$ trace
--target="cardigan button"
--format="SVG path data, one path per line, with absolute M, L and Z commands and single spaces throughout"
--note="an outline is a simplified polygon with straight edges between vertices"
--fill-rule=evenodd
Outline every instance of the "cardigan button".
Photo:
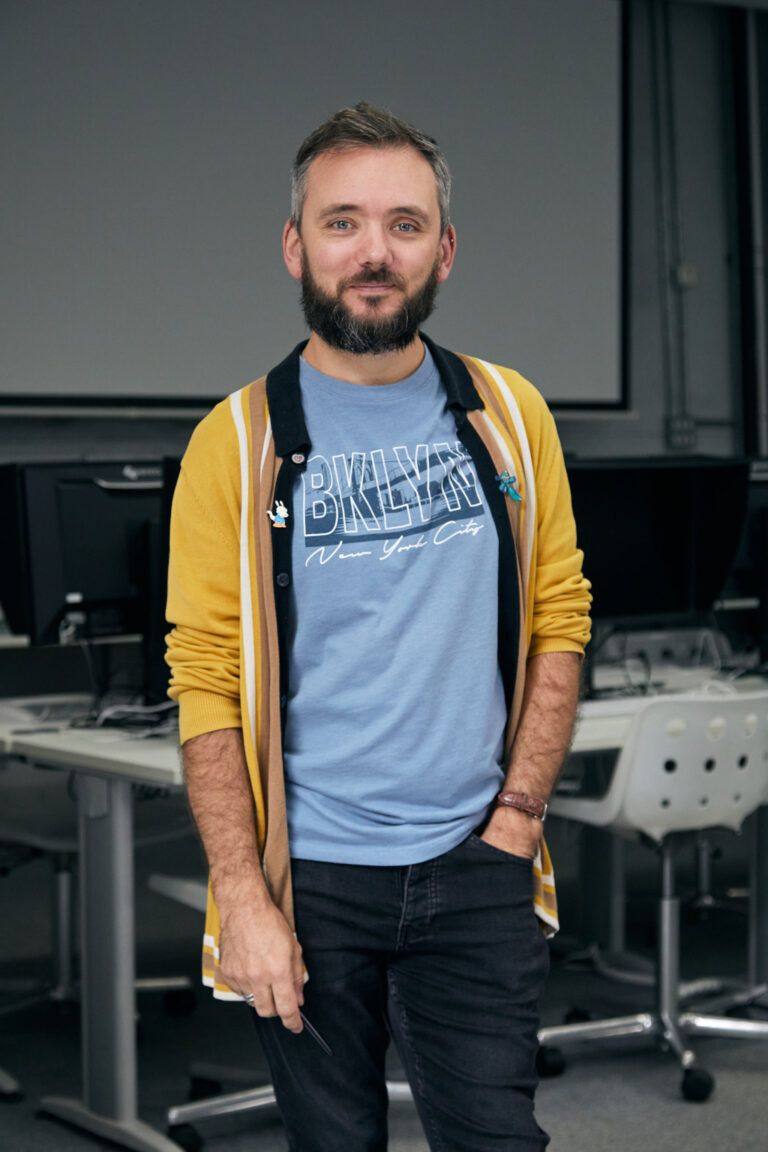
M 277 574 L 276 578 L 276 582 L 279 587 L 284 588 L 289 586 L 290 582 L 290 576 L 287 572 L 282 572 Z
M 297 465 L 302 465 L 305 461 L 305 455 L 296 451 L 291 458 L 293 463 Z

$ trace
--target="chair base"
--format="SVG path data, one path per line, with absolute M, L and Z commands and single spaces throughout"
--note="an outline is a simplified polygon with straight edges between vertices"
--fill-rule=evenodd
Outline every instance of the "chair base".
M 35 989 L 25 996 L 21 996 L 0 1007 L 0 1017 L 8 1016 L 35 1006 L 48 1003 L 64 1006 L 78 1006 L 80 1001 L 80 993 L 79 982 L 51 985 L 30 981 L 17 982 L 9 981 L 0 983 L 0 991 L 4 990 L 16 989 L 20 983 Z M 197 982 L 191 977 L 182 975 L 137 978 L 134 985 L 136 992 L 166 992 L 173 993 L 186 992 L 193 993 Z
M 35 990 L 24 996 L 19 997 L 0 1007 L 0 1017 L 7 1016 L 41 1004 L 49 1003 L 63 1005 L 73 1004 L 78 1001 L 79 995 L 76 988 L 71 986 L 40 984 L 36 982 L 28 982 Z
M 540 1055 L 546 1058 L 538 1064 L 542 1069 L 548 1065 L 556 1072 L 562 1071 L 564 1065 L 556 1045 L 570 1042 L 617 1039 L 630 1037 L 651 1040 L 663 1050 L 672 1052 L 677 1058 L 683 1072 L 680 1088 L 684 1099 L 700 1103 L 708 1099 L 715 1086 L 714 1078 L 707 1070 L 697 1063 L 695 1054 L 686 1041 L 689 1036 L 719 1036 L 740 1039 L 768 1039 L 768 1023 L 687 1012 L 671 1018 L 659 1012 L 654 1012 L 540 1029 Z
M 659 1047 L 675 1054 L 684 1072 L 682 1090 L 687 1099 L 700 1101 L 708 1097 L 714 1085 L 712 1077 L 696 1064 L 696 1057 L 687 1039 L 694 1036 L 716 1036 L 739 1039 L 768 1039 L 768 1022 L 715 1014 L 711 1003 L 709 1014 L 694 1010 L 681 1011 L 681 1001 L 710 996 L 727 987 L 727 983 L 704 979 L 681 984 L 679 976 L 680 931 L 680 902 L 675 893 L 673 856 L 670 844 L 666 839 L 659 844 L 661 893 L 658 909 L 658 933 L 655 972 L 656 1007 L 654 1011 L 593 1021 L 586 1020 L 540 1029 L 539 1038 L 546 1059 L 540 1061 L 540 1066 L 562 1071 L 562 1060 L 553 1059 L 553 1047 L 562 1044 L 636 1037 L 652 1041 Z M 737 989 L 722 996 L 717 1006 L 720 1010 L 757 1003 L 766 992 L 763 986 L 744 990 Z
M 253 1111 L 268 1111 L 277 1108 L 274 1090 L 270 1084 L 262 1086 L 224 1094 L 172 1107 L 167 1112 L 168 1134 L 173 1137 L 175 1129 L 188 1125 L 192 1125 L 201 1120 L 231 1116 Z M 391 1081 L 387 1080 L 387 1090 L 390 1101 L 412 1101 L 412 1094 L 410 1086 L 406 1081 Z M 212 1066 L 205 1066 L 208 1072 L 212 1071 Z
M 18 1081 L 8 1073 L 4 1069 L 0 1068 L 0 1102 L 15 1102 L 23 1099 L 23 1095 L 21 1087 Z
M 592 971 L 605 978 L 619 983 L 655 989 L 657 981 L 656 973 L 657 969 L 656 961 L 628 951 L 605 951 L 595 943 L 580 951 L 566 957 L 565 967 Z M 757 997 L 751 993 L 747 1000 L 741 1000 L 735 984 L 724 979 L 707 977 L 686 981 L 680 981 L 678 985 L 678 999 L 683 1003 L 728 992 L 729 984 L 733 986 L 733 1004 L 747 1004 Z
M 662 1048 L 672 1048 L 684 1067 L 695 1062 L 695 1057 L 683 1040 L 685 1036 L 715 1036 L 740 1039 L 768 1039 L 768 1022 L 757 1021 L 689 1012 L 681 1013 L 674 1021 L 664 1020 L 657 1011 L 633 1015 L 547 1027 L 539 1031 L 539 1042 L 544 1045 L 635 1037 L 653 1040 Z
M 90 1109 L 80 1100 L 60 1097 L 50 1097 L 42 1099 L 37 1114 L 47 1115 L 66 1122 L 99 1138 L 116 1144 L 133 1152 L 180 1152 L 180 1146 L 135 1116 L 120 1120 L 105 1116 Z

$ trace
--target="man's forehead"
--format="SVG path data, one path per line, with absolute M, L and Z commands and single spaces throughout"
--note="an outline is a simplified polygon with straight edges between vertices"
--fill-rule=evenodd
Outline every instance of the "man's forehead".
M 429 210 L 438 208 L 437 185 L 435 175 L 428 161 L 419 151 L 409 144 L 377 147 L 361 146 L 338 148 L 323 152 L 312 161 L 307 173 L 307 197 L 317 209 L 329 201 L 350 205 L 363 193 L 385 198 L 390 194 L 400 200 L 407 191 L 406 200 L 420 203 L 421 207 Z

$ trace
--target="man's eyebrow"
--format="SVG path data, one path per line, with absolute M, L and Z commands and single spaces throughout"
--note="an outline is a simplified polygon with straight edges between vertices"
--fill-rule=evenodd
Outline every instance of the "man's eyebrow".
M 348 203 L 340 203 L 331 205 L 319 213 L 319 218 L 324 219 L 348 212 L 360 211 L 359 205 Z
M 353 203 L 339 203 L 327 207 L 319 213 L 319 219 L 325 220 L 342 214 L 362 211 L 361 206 Z M 414 205 L 402 205 L 389 210 L 388 215 L 393 216 L 407 215 L 412 216 L 423 223 L 428 223 L 429 219 L 428 214 L 421 209 Z
M 429 215 L 421 209 L 414 205 L 404 205 L 393 209 L 389 215 L 406 215 L 414 217 L 423 223 L 429 222 Z

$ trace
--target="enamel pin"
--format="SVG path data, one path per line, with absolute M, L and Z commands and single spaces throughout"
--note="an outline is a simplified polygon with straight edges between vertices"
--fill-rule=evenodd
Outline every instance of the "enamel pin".
M 267 510 L 267 514 L 271 521 L 273 528 L 285 528 L 287 519 L 289 515 L 288 509 L 282 501 L 276 499 L 275 506 L 275 512 L 269 509 Z
M 521 502 L 521 497 L 514 487 L 517 481 L 515 477 L 505 470 L 499 475 L 494 476 L 499 485 L 499 490 L 504 494 L 510 497 L 514 501 Z

